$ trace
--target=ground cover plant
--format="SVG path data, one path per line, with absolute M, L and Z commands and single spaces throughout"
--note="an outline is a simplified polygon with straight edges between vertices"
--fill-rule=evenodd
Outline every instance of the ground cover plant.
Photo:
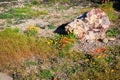
M 26 7 L 18 8 L 11 8 L 8 10 L 2 13 L 1 12 L 0 19 L 13 19 L 11 18 L 20 19 L 26 19 L 30 18 L 37 17 L 40 15 L 45 15 L 48 13 L 45 11 L 40 11 L 29 8 L 31 7 L 25 6 Z
M 10 25 L 4 25 L 8 27 L 6 27 L 2 29 L 0 29 L 0 72 L 3 72 L 7 74 L 15 80 L 119 80 L 120 78 L 120 46 L 117 37 L 119 38 L 119 22 L 117 23 L 117 27 L 113 28 L 112 25 L 110 28 L 107 32 L 107 37 L 115 37 L 116 39 L 116 44 L 109 45 L 109 44 L 105 45 L 101 47 L 96 47 L 86 52 L 86 51 L 75 50 L 74 47 L 76 44 L 81 45 L 79 44 L 83 42 L 80 42 L 73 33 L 59 34 L 54 33 L 54 35 L 50 36 L 41 36 L 41 34 L 47 33 L 47 35 L 51 33 L 47 32 L 48 31 L 52 31 L 56 29 L 56 24 L 58 25 L 71 21 L 82 13 L 86 12 L 92 9 L 89 7 L 81 8 L 77 6 L 71 7 L 74 5 L 69 5 L 71 0 L 50 0 L 51 4 L 44 4 L 43 6 L 39 0 L 31 0 L 34 1 L 30 4 L 25 4 L 25 6 L 21 8 L 15 8 L 11 9 L 11 8 L 1 14 L 0 17 L 2 19 L 7 19 Z M 17 25 L 18 28 L 12 27 L 12 19 L 20 20 L 19 19 L 21 20 L 25 18 L 25 21 L 30 18 L 36 21 L 37 22 L 42 19 L 46 20 L 50 23 L 44 26 L 40 23 L 43 21 L 39 22 L 40 27 L 35 24 L 35 25 L 23 25 L 25 27 L 27 26 L 26 30 L 24 31 L 21 30 L 23 27 L 19 25 L 20 26 Z M 119 20 L 119 15 L 115 15 L 115 11 L 112 7 L 112 3 L 107 3 L 100 6 L 98 7 L 105 11 L 110 19 L 114 24 L 114 22 Z M 37 6 L 41 9 L 39 14 L 39 10 L 34 10 L 32 9 Z M 109 41 L 110 44 L 110 42 L 115 43 L 115 41 Z M 35 20 L 35 18 L 37 18 L 40 17 L 39 19 Z M 87 46 L 92 46 L 88 44 Z M 57 3 L 60 1 L 60 4 Z M 80 49 L 82 48 L 78 46 Z M 63 21 L 60 23 L 58 22 Z M 47 3 L 48 0 L 46 0 Z M 65 4 L 64 6 L 62 5 Z M 41 15 L 43 16 L 38 16 Z
M 112 28 L 107 31 L 107 36 L 110 37 L 116 37 L 120 32 L 120 30 L 117 28 Z
M 47 79 L 47 80 L 55 78 L 62 80 L 63 79 L 73 79 L 77 80 L 88 79 L 101 79 L 99 80 L 108 79 L 117 79 L 119 78 L 119 74 L 118 74 L 120 70 L 119 66 L 120 54 L 120 46 L 118 46 L 98 48 L 89 52 L 87 54 L 82 52 L 70 51 L 70 45 L 73 45 L 76 38 L 73 34 L 69 34 L 68 36 L 61 35 L 63 36 L 58 35 L 54 38 L 47 38 L 49 39 L 41 38 L 37 39 L 32 35 L 21 34 L 18 29 L 14 29 L 6 28 L 4 31 L 0 32 L 0 42 L 1 40 L 0 47 L 0 63 L 1 61 L 0 69 L 4 71 L 6 71 L 6 69 L 2 69 L 6 67 L 8 68 L 8 73 L 15 79 L 23 79 L 27 80 L 36 79 Z M 15 73 L 14 71 L 15 69 Z M 30 73 L 29 71 L 30 69 Z

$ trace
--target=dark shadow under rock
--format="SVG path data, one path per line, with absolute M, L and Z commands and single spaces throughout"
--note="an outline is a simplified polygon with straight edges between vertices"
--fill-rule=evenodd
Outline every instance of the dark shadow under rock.
M 84 13 L 78 17 L 76 18 L 79 19 L 85 19 L 87 16 L 87 12 Z
M 64 34 L 64 35 L 68 33 L 65 31 L 65 26 L 66 26 L 71 22 L 68 22 L 59 26 L 58 27 L 54 32 L 55 33 L 60 34 Z M 87 12 L 86 12 L 81 15 L 76 18 L 79 19 L 83 19 L 84 20 L 87 15 L 86 16 Z
M 120 11 L 120 1 L 118 0 L 114 0 L 113 7 L 115 10 Z
M 68 33 L 65 31 L 65 26 L 69 24 L 69 22 L 64 24 L 63 24 L 59 26 L 58 27 L 54 32 L 55 33 L 59 34 L 63 34 L 64 35 Z

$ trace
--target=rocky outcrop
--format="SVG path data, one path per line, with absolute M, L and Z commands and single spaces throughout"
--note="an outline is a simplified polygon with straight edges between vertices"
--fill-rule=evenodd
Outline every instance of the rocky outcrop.
M 76 35 L 78 39 L 89 40 L 94 41 L 98 39 L 102 39 L 106 38 L 106 32 L 108 29 L 110 25 L 110 23 L 109 19 L 105 13 L 100 9 L 96 8 L 95 8 L 90 11 L 83 14 L 72 22 L 68 24 L 65 28 L 65 29 L 68 33 L 72 33 Z

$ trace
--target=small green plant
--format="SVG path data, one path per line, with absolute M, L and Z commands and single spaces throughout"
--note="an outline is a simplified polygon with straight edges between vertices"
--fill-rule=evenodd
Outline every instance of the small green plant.
M 60 51 L 58 55 L 59 57 L 60 58 L 64 58 L 65 56 L 65 54 L 62 50 L 61 53 Z
M 72 68 L 67 70 L 67 75 L 70 76 L 71 76 L 71 75 L 76 73 L 78 69 L 78 65 L 75 64 Z
M 119 33 L 120 35 L 120 33 L 119 29 L 115 28 L 112 28 L 107 31 L 107 36 L 110 37 L 116 37 Z
M 54 24 L 51 24 L 47 27 L 50 29 L 54 29 L 55 28 Z
M 48 70 L 43 70 L 43 72 L 42 70 L 38 76 L 39 78 L 44 79 L 50 79 L 52 77 L 52 73 Z
M 29 61 L 25 63 L 27 64 L 25 65 L 32 66 L 33 64 L 33 66 L 38 64 L 34 61 Z
M 36 5 L 40 4 L 40 0 L 32 0 L 32 4 L 35 5 Z

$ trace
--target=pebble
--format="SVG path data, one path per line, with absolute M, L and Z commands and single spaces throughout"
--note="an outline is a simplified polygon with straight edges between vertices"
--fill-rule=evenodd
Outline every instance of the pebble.
M 106 38 L 104 38 L 103 41 L 104 43 L 108 43 L 108 39 Z

